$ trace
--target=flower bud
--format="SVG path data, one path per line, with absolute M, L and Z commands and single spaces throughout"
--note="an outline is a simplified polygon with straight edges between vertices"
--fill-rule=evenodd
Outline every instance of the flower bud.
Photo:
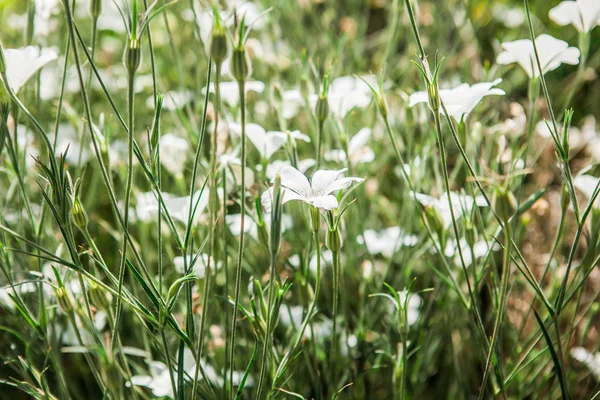
M 88 295 L 91 303 L 97 308 L 101 310 L 108 310 L 110 306 L 112 300 L 112 296 L 98 285 L 92 282 L 88 282 L 89 286 Z
M 213 26 L 211 32 L 209 43 L 209 54 L 210 56 L 216 64 L 220 64 L 227 58 L 228 54 L 228 42 L 225 30 L 221 23 L 219 15 L 216 9 L 214 13 Z
M 60 285 L 56 290 L 56 296 L 59 307 L 66 313 L 69 314 L 73 311 L 73 306 L 69 295 L 66 289 L 63 285 Z
M 73 222 L 77 225 L 76 226 L 82 230 L 86 230 L 88 223 L 88 216 L 78 196 L 76 196 L 73 201 L 73 204 L 71 209 Z
M 376 93 L 376 94 L 375 98 L 378 109 L 382 117 L 385 118 L 388 116 L 388 108 L 387 101 L 383 93 Z
M 140 44 L 139 40 L 134 38 L 130 37 L 127 42 L 123 58 L 123 62 L 125 67 L 128 71 L 131 74 L 135 73 L 138 69 L 141 63 L 141 51 Z
M 317 208 L 313 207 L 310 208 L 311 214 L 311 223 L 313 231 L 314 232 L 318 232 L 320 227 L 320 214 Z
M 436 113 L 438 113 L 440 108 L 440 99 L 439 92 L 437 84 L 437 82 L 431 82 L 427 84 L 427 88 L 429 101 L 429 105 L 432 111 Z
M 271 214 L 270 250 L 272 254 L 276 254 L 279 250 L 281 238 L 281 230 L 282 208 L 283 190 L 281 186 L 281 177 L 279 173 L 277 173 L 275 179 L 273 189 L 273 194 Z
M 330 109 L 329 108 L 329 104 L 326 95 L 321 95 L 318 99 L 315 108 L 315 114 L 318 121 L 322 123 L 326 120 L 329 114 Z
M 425 212 L 427 221 L 430 225 L 431 229 L 441 237 L 443 236 L 445 229 L 445 225 L 443 220 L 438 210 L 430 205 L 425 207 Z
M 251 76 L 252 72 L 252 67 L 250 59 L 247 53 L 243 47 L 241 48 L 237 48 L 233 50 L 232 56 L 230 64 L 231 72 L 232 76 L 239 82 L 244 82 Z
M 561 192 L 561 208 L 562 210 L 566 210 L 570 203 L 570 194 L 568 189 L 566 185 L 563 185 Z
M 466 218 L 465 223 L 465 238 L 469 247 L 473 248 L 476 241 L 476 232 L 474 228 L 472 220 L 470 218 Z
M 497 188 L 495 193 L 494 200 L 494 207 L 497 214 L 500 219 L 505 222 L 509 221 L 516 211 L 517 207 L 516 199 L 512 192 L 511 192 L 505 188 Z
M 89 7 L 89 12 L 90 16 L 94 19 L 98 19 L 102 12 L 102 6 L 103 8 L 102 1 L 104 0 L 90 0 Z
M 342 244 L 342 240 L 339 231 L 336 226 L 336 228 L 332 229 L 328 229 L 328 230 L 326 238 L 326 247 L 334 253 L 338 252 L 341 248 Z

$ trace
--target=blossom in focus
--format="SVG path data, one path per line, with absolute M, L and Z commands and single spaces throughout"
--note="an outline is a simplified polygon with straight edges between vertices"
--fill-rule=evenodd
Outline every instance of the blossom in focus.
M 543 74 L 556 69 L 563 63 L 574 65 L 579 63 L 580 50 L 575 47 L 569 47 L 567 42 L 555 38 L 547 34 L 542 34 L 537 37 L 535 41 L 539 57 L 540 65 Z M 523 68 L 530 78 L 535 78 L 540 77 L 533 45 L 532 41 L 528 39 L 522 39 L 514 41 L 502 43 L 502 47 L 503 51 L 498 55 L 496 60 L 498 64 L 509 65 L 507 64 L 517 63 Z
M 281 177 L 281 184 L 284 189 L 283 194 L 282 203 L 294 200 L 300 200 L 316 208 L 327 210 L 332 210 L 338 207 L 338 200 L 332 193 L 348 187 L 355 182 L 362 182 L 364 179 L 353 177 L 342 177 L 346 169 L 336 170 L 319 170 L 314 173 L 309 181 L 305 175 L 293 167 L 289 166 L 282 169 L 279 173 Z M 266 210 L 270 212 L 273 193 L 273 188 L 264 192 L 261 198 L 262 203 Z

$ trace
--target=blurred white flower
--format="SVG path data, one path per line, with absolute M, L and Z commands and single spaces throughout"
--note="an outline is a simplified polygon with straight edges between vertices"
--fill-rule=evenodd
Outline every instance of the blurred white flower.
M 170 91 L 164 94 L 163 105 L 163 110 L 169 110 L 171 111 L 183 108 L 186 105 L 195 97 L 191 91 Z M 154 107 L 154 96 L 150 96 L 146 102 L 147 107 L 153 109 Z M 136 78 L 136 82 L 138 81 Z
M 164 167 L 172 174 L 179 177 L 183 172 L 188 150 L 189 152 L 189 144 L 186 140 L 168 132 L 160 138 L 160 161 L 163 167 Z
M 203 253 L 196 258 L 194 263 L 192 272 L 202 278 L 205 276 L 206 267 L 209 261 L 209 256 Z M 183 256 L 178 256 L 173 259 L 174 266 L 177 273 L 182 274 L 185 272 L 185 260 Z M 222 265 L 221 261 L 217 261 L 216 266 L 215 266 L 214 262 L 211 262 L 211 269 L 220 269 Z M 190 256 L 186 256 L 188 264 L 188 269 L 193 259 L 188 258 Z
M 239 236 L 241 233 L 241 214 L 230 214 L 226 215 L 226 222 L 229 227 L 231 233 L 235 236 Z M 258 240 L 258 223 L 250 216 L 246 214 L 244 221 L 244 232 L 248 234 L 255 239 Z M 292 227 L 292 219 L 290 215 L 286 214 L 282 214 L 282 232 Z M 265 213 L 262 215 L 267 231 L 270 231 L 271 213 Z
M 414 325 L 417 321 L 420 314 L 419 310 L 422 303 L 422 299 L 419 295 L 414 293 L 408 294 L 408 298 L 406 306 L 407 320 L 408 325 L 410 326 Z M 407 295 L 406 289 L 397 292 L 401 302 L 401 305 L 404 305 L 404 302 Z M 398 310 L 398 305 L 396 301 L 392 303 L 396 311 Z
M 8 81 L 8 85 L 14 92 L 18 92 L 21 87 L 37 72 L 44 66 L 57 58 L 57 54 L 52 50 L 42 50 L 41 54 L 39 49 L 33 46 L 29 46 L 23 49 L 4 49 L 6 64 L 6 76 Z
M 351 138 L 348 144 L 348 157 L 351 164 L 355 165 L 359 163 L 367 163 L 371 162 L 375 159 L 375 155 L 372 149 L 368 146 L 368 142 L 372 133 L 372 129 L 366 127 L 359 130 L 359 132 Z M 346 152 L 342 150 L 334 150 L 336 149 L 325 152 L 324 157 L 327 161 L 342 162 L 346 160 Z
M 187 224 L 190 211 L 190 196 L 177 197 L 167 193 L 162 193 L 161 195 L 167 210 L 173 219 L 181 222 Z M 135 213 L 140 220 L 145 222 L 149 222 L 158 216 L 158 201 L 154 192 L 143 192 L 136 195 L 136 204 Z M 195 212 L 192 221 L 193 224 L 197 224 L 200 220 L 202 213 L 208 204 L 209 194 L 208 190 L 199 190 L 195 192 L 192 204 L 192 208 Z
M 282 99 L 282 115 L 284 119 L 290 119 L 296 116 L 304 104 L 304 100 L 300 91 L 296 89 L 292 89 L 283 92 Z
M 360 79 L 353 76 L 345 76 L 334 79 L 330 85 L 327 97 L 331 113 L 338 118 L 342 119 L 346 116 L 348 112 L 354 108 L 365 108 L 371 103 L 371 89 Z M 316 105 L 319 96 L 315 94 L 310 96 L 309 100 L 312 108 Z M 372 77 L 368 75 L 366 78 Z
M 505 95 L 504 91 L 494 87 L 503 80 L 497 79 L 492 82 L 485 82 L 477 83 L 472 86 L 464 83 L 452 89 L 443 89 L 439 91 L 441 99 L 445 105 L 449 115 L 460 122 L 464 116 L 468 115 L 484 97 L 492 95 Z M 410 95 L 409 100 L 409 108 L 420 103 L 427 103 L 429 99 L 426 91 L 419 91 Z M 443 113 L 443 109 L 440 109 L 440 113 Z
M 446 193 L 442 193 L 438 198 L 419 193 L 414 193 L 414 195 L 419 202 L 425 207 L 430 206 L 434 207 L 439 213 L 447 228 L 452 222 L 451 207 Z M 469 214 L 474 206 L 481 207 L 486 207 L 487 203 L 483 196 L 479 195 L 474 198 L 472 196 L 450 192 L 453 208 L 455 218 L 459 219 L 463 215 Z M 410 193 L 411 197 L 413 196 L 413 192 Z
M 306 135 L 297 130 L 288 132 L 272 131 L 267 131 L 261 126 L 255 123 L 250 123 L 246 125 L 246 133 L 247 137 L 253 144 L 259 152 L 262 159 L 267 160 L 288 141 L 288 134 L 293 138 L 297 140 L 302 140 L 306 142 L 310 142 L 310 138 Z M 230 130 L 237 135 L 241 135 L 241 125 L 237 123 L 230 123 Z
M 537 37 L 535 41 L 539 57 L 541 69 L 544 74 L 550 71 L 557 69 L 562 63 L 576 65 L 579 63 L 580 50 L 575 47 L 569 47 L 567 42 L 557 39 L 547 34 L 542 34 Z M 498 64 L 508 65 L 516 62 L 523 68 L 530 78 L 539 77 L 539 73 L 532 41 L 528 39 L 522 39 L 514 41 L 502 43 L 502 47 L 503 51 L 498 55 L 496 60 Z
M 75 127 L 70 124 L 60 124 L 58 128 L 58 133 L 55 150 L 56 155 L 64 155 L 66 151 L 66 160 L 69 164 L 76 165 L 84 165 L 89 161 L 92 156 L 91 142 L 86 145 L 81 145 L 87 141 L 88 136 L 80 135 Z M 52 142 L 54 139 L 54 135 L 48 135 Z
M 584 364 L 592 373 L 600 381 L 600 352 L 592 353 L 586 349 L 582 347 L 573 347 L 570 352 L 571 357 L 580 362 Z
M 283 194 L 282 203 L 294 200 L 300 200 L 314 207 L 326 210 L 332 210 L 338 207 L 338 203 L 337 199 L 332 193 L 348 187 L 354 182 L 362 182 L 363 178 L 349 177 L 341 177 L 347 169 L 335 170 L 320 170 L 315 172 L 312 177 L 310 183 L 305 175 L 293 167 L 289 166 L 282 169 L 279 173 L 281 177 L 281 184 L 284 189 Z M 263 206 L 270 212 L 273 187 L 264 192 L 261 198 Z
M 472 254 L 469 246 L 466 240 L 461 238 L 459 242 L 460 244 L 464 263 L 467 267 L 473 264 L 473 255 L 477 259 L 486 257 L 491 250 L 496 251 L 500 249 L 500 245 L 495 242 L 492 245 L 484 240 L 474 243 L 473 248 L 473 254 Z M 460 255 L 458 251 L 457 243 L 455 239 L 449 239 L 444 250 L 444 254 L 448 257 L 454 257 L 454 264 L 461 265 Z
M 385 228 L 379 231 L 371 230 L 372 229 L 365 230 L 362 236 L 357 237 L 357 242 L 360 244 L 365 244 L 369 252 L 374 255 L 379 254 L 383 255 L 385 257 L 392 257 L 394 253 L 404 246 L 412 246 L 416 245 L 418 241 L 418 237 L 414 235 L 408 235 L 403 232 L 399 226 L 392 226 L 394 227 Z
M 237 106 L 239 102 L 239 89 L 237 81 L 226 81 L 219 84 L 220 92 L 221 99 L 225 102 L 231 106 Z M 246 81 L 245 84 L 245 91 L 246 93 L 250 92 L 261 93 L 265 90 L 265 83 L 258 81 Z M 211 81 L 210 86 L 210 92 L 214 94 L 214 85 Z M 203 87 L 202 91 L 203 93 L 207 90 Z
M 280 172 L 284 168 L 291 165 L 290 161 L 286 160 L 273 160 L 267 165 L 266 172 L 266 177 L 271 180 L 275 178 L 276 173 Z M 304 159 L 306 160 L 299 161 L 297 166 L 299 171 L 305 174 L 308 169 L 316 165 L 316 160 L 312 159 Z
M 563 26 L 571 24 L 580 32 L 585 33 L 589 32 L 600 23 L 600 1 L 596 0 L 577 0 L 573 1 L 563 1 L 557 6 L 553 8 L 549 11 L 549 18 L 559 25 Z
M 511 28 L 515 28 L 521 25 L 525 20 L 525 15 L 522 9 L 518 8 L 510 8 L 503 4 L 495 4 L 492 9 L 492 13 L 494 17 L 498 20 L 503 22 L 506 27 Z
M 593 196 L 594 192 L 596 188 L 600 183 L 600 178 L 595 177 L 591 175 L 581 174 L 576 176 L 573 180 L 573 185 L 578 189 L 579 189 L 588 202 Z M 600 207 L 600 194 L 596 199 L 594 205 L 596 207 Z

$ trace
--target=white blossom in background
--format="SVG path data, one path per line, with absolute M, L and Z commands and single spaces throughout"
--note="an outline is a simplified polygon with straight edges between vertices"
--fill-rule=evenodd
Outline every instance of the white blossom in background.
M 354 165 L 361 163 L 367 163 L 371 162 L 375 159 L 375 155 L 372 149 L 368 146 L 368 142 L 371 136 L 372 132 L 371 128 L 366 127 L 359 130 L 360 131 L 351 138 L 348 144 L 348 157 L 351 164 Z M 325 152 L 324 157 L 327 161 L 342 162 L 346 160 L 346 152 L 343 150 L 336 149 Z
M 540 64 L 543 74 L 556 69 L 563 63 L 574 65 L 579 63 L 580 50 L 575 47 L 570 47 L 567 42 L 555 38 L 547 34 L 542 34 L 537 37 L 535 41 L 539 57 Z M 496 63 L 504 65 L 517 63 L 523 68 L 530 78 L 535 78 L 540 77 L 532 41 L 528 39 L 522 39 L 514 41 L 502 43 L 502 47 L 503 51 L 497 56 Z
M 8 81 L 8 85 L 16 94 L 23 85 L 37 72 L 48 63 L 57 59 L 57 54 L 53 50 L 45 49 L 41 51 L 38 48 L 31 46 L 21 49 L 5 49 L 4 52 L 6 64 L 6 76 Z
M 332 81 L 328 91 L 327 97 L 331 113 L 338 118 L 342 119 L 354 108 L 365 108 L 370 104 L 372 97 L 372 93 L 369 87 L 359 78 L 352 76 L 345 76 L 337 78 Z M 309 99 L 312 109 L 316 105 L 319 95 L 313 93 Z M 368 79 L 369 76 L 364 79 Z
M 192 272 L 201 278 L 205 277 L 206 267 L 209 261 L 209 256 L 203 253 L 197 257 L 195 263 L 194 263 Z M 178 256 L 173 259 L 175 270 L 178 274 L 183 274 L 185 271 L 185 260 L 183 256 Z M 211 269 L 220 269 L 222 265 L 222 261 L 218 261 L 215 266 L 215 262 L 211 262 Z M 195 256 L 191 259 L 187 255 L 188 269 Z
M 241 233 L 241 220 L 242 222 L 241 214 L 230 214 L 226 215 L 226 222 L 229 227 L 231 234 L 238 237 Z M 248 234 L 256 240 L 258 240 L 258 225 L 255 219 L 248 215 L 246 215 L 244 219 L 244 232 Z M 287 214 L 282 214 L 282 232 L 292 227 L 293 225 L 291 216 Z M 271 213 L 266 213 L 262 215 L 267 231 L 270 231 Z
M 596 0 L 577 0 L 573 1 L 563 1 L 557 6 L 553 8 L 549 11 L 549 18 L 559 25 L 563 26 L 571 24 L 580 32 L 585 33 L 589 32 L 600 23 L 600 1 Z
M 593 196 L 594 192 L 596 188 L 600 182 L 600 178 L 595 177 L 591 175 L 581 174 L 576 176 L 573 180 L 573 184 L 585 197 L 585 201 L 589 201 Z M 594 207 L 600 207 L 600 195 L 595 199 Z
M 172 174 L 178 177 L 182 175 L 185 165 L 185 163 L 189 149 L 189 144 L 186 140 L 168 132 L 160 138 L 160 162 L 164 168 Z
M 231 106 L 237 106 L 239 103 L 239 90 L 237 81 L 226 81 L 219 84 L 221 100 L 222 100 Z M 256 81 L 245 81 L 245 89 L 246 95 L 248 92 L 263 93 L 265 86 L 264 82 Z M 209 88 L 211 93 L 214 93 L 214 83 L 211 82 Z M 203 94 L 206 90 L 205 86 L 202 90 Z
M 443 89 L 439 90 L 440 97 L 446 107 L 449 115 L 459 122 L 471 112 L 484 97 L 492 95 L 503 95 L 506 93 L 501 89 L 493 87 L 501 83 L 502 79 L 497 79 L 492 82 L 483 82 L 470 85 L 463 83 L 452 89 Z M 419 91 L 410 95 L 409 100 L 409 108 L 420 103 L 428 103 L 429 99 L 426 91 Z M 445 112 L 440 107 L 440 113 Z
M 440 215 L 446 227 L 450 226 L 452 222 L 451 208 L 446 193 L 442 193 L 438 198 L 424 194 L 411 192 L 409 196 L 413 196 L 425 207 L 430 206 L 434 207 Z M 474 207 L 486 207 L 487 203 L 484 197 L 480 195 L 474 197 L 467 195 L 450 192 L 453 207 L 454 215 L 457 220 L 462 216 L 469 214 Z
M 464 263 L 467 267 L 473 264 L 473 256 L 474 256 L 476 260 L 487 256 L 490 251 L 495 251 L 500 250 L 500 245 L 497 243 L 489 243 L 484 240 L 474 243 L 473 248 L 473 254 L 472 254 L 469 246 L 467 242 L 463 237 L 459 241 Z M 456 240 L 451 238 L 446 244 L 446 248 L 444 250 L 444 254 L 448 257 L 454 257 L 454 263 L 457 265 L 461 265 L 461 261 Z
M 320 170 L 315 172 L 309 182 L 305 175 L 293 167 L 289 166 L 282 169 L 279 173 L 281 177 L 281 184 L 284 189 L 282 199 L 282 203 L 286 203 L 293 200 L 300 200 L 316 208 L 327 210 L 332 210 L 338 207 L 338 203 L 337 199 L 332 193 L 348 187 L 355 182 L 362 182 L 363 178 L 349 177 L 342 176 L 346 169 L 338 170 Z M 273 187 L 264 192 L 261 198 L 262 203 L 266 210 L 270 212 Z
M 34 31 L 34 35 L 45 38 L 52 32 L 55 30 L 58 25 L 58 19 L 54 17 L 62 12 L 62 0 L 39 0 L 31 3 L 35 7 L 33 23 Z M 29 17 L 26 11 L 24 14 L 9 14 L 7 22 L 13 29 L 23 32 L 26 32 Z
M 273 180 L 276 174 L 282 170 L 282 169 L 291 165 L 290 161 L 286 160 L 273 160 L 267 165 L 266 172 L 266 177 L 271 180 Z M 298 162 L 297 169 L 304 174 L 312 167 L 316 165 L 316 160 L 312 159 L 306 159 Z
M 418 242 L 418 237 L 414 235 L 409 235 L 402 232 L 401 228 L 397 226 L 394 226 L 377 231 L 371 229 L 365 230 L 362 236 L 357 237 L 357 242 L 360 244 L 365 244 L 369 252 L 374 255 L 380 254 L 387 258 L 392 257 L 394 253 L 404 246 L 415 246 Z
M 296 116 L 304 105 L 304 100 L 300 91 L 296 89 L 292 89 L 283 92 L 282 99 L 282 115 L 284 119 L 290 119 Z
M 162 106 L 163 110 L 167 110 L 171 111 L 176 110 L 182 108 L 194 99 L 194 94 L 190 91 L 170 91 L 166 93 L 165 92 Z M 154 104 L 154 96 L 150 96 L 146 102 L 147 107 L 153 109 L 155 105 Z M 136 82 L 139 80 L 136 78 Z
M 70 124 L 60 124 L 58 128 L 58 134 L 56 142 L 55 152 L 57 156 L 66 154 L 66 160 L 69 164 L 76 165 L 84 165 L 91 159 L 93 155 L 91 146 L 91 142 L 86 145 L 82 145 L 82 141 L 87 141 L 87 136 L 80 135 L 75 127 Z M 54 140 L 54 135 L 53 134 L 49 135 L 51 142 Z
M 149 222 L 158 217 L 158 208 L 159 204 L 156 195 L 152 192 L 141 192 L 136 197 L 135 217 L 144 222 Z M 181 222 L 187 225 L 190 209 L 190 196 L 177 197 L 168 193 L 162 193 L 161 195 L 167 210 L 173 219 Z M 208 190 L 199 190 L 195 192 L 192 207 L 195 211 L 194 217 L 191 222 L 196 225 L 200 220 L 202 213 L 208 204 L 209 197 Z
M 505 26 L 509 28 L 515 28 L 521 25 L 525 22 L 525 14 L 521 8 L 510 8 L 503 4 L 495 4 L 492 9 L 492 14 L 494 18 L 504 23 Z
M 267 131 L 261 126 L 255 123 L 250 123 L 246 125 L 246 134 L 248 138 L 260 153 L 262 159 L 269 160 L 273 155 L 277 151 L 288 141 L 288 134 L 296 140 L 301 140 L 306 142 L 310 142 L 310 138 L 306 135 L 297 130 L 287 132 L 273 131 Z M 237 123 L 230 123 L 230 130 L 237 135 L 241 135 L 241 125 Z
M 408 300 L 406 303 L 407 323 L 410 326 L 414 325 L 417 321 L 420 315 L 420 308 L 422 304 L 422 299 L 419 295 L 411 292 L 408 296 Z M 404 302 L 407 295 L 407 291 L 405 289 L 397 292 L 401 302 L 401 305 L 404 305 Z M 395 300 L 391 302 L 392 306 L 390 307 L 394 312 L 398 312 L 398 305 Z
M 592 373 L 596 378 L 596 379 L 600 380 L 600 352 L 593 353 L 582 347 L 573 347 L 570 352 L 571 357 L 585 365 Z

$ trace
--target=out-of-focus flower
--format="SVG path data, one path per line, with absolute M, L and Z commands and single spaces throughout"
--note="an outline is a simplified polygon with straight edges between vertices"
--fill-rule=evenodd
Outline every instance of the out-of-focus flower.
M 293 138 L 297 140 L 302 140 L 306 142 L 310 142 L 310 138 L 306 135 L 297 130 L 289 132 L 289 133 L 277 131 L 267 131 L 261 126 L 255 123 L 250 123 L 246 125 L 246 134 L 248 138 L 258 150 L 262 159 L 267 160 L 288 141 L 288 134 Z M 230 128 L 232 132 L 238 135 L 241 135 L 241 126 L 236 123 L 231 123 Z
M 492 244 L 485 241 L 480 241 L 473 244 L 473 254 L 471 252 L 469 245 L 465 239 L 461 239 L 459 241 L 464 262 L 467 267 L 473 264 L 473 256 L 476 260 L 487 256 L 490 251 L 500 249 L 500 245 L 497 243 Z M 457 243 L 455 239 L 449 239 L 444 250 L 444 254 L 448 257 L 454 257 L 455 264 L 459 265 L 461 264 L 460 255 L 458 251 Z
M 44 50 L 40 51 L 38 48 L 31 46 L 21 49 L 5 49 L 4 52 L 6 64 L 6 76 L 8 81 L 8 85 L 14 92 L 18 92 L 21 87 L 38 71 L 47 64 L 57 58 L 57 54 L 52 50 Z
M 81 135 L 79 135 L 76 128 L 70 124 L 59 124 L 58 133 L 55 150 L 57 155 L 66 155 L 66 161 L 73 165 L 82 165 L 88 162 L 92 156 L 91 144 L 83 145 L 81 144 L 88 138 Z M 54 141 L 54 135 L 49 135 L 50 139 Z
M 363 178 L 349 177 L 341 177 L 347 169 L 337 170 L 320 170 L 315 172 L 312 177 L 310 183 L 305 175 L 293 167 L 289 166 L 282 169 L 279 173 L 281 177 L 281 184 L 284 189 L 282 203 L 294 200 L 300 200 L 316 208 L 327 210 L 332 210 L 338 207 L 338 203 L 337 199 L 332 193 L 348 187 L 354 182 L 362 182 Z M 270 212 L 273 187 L 264 192 L 261 198 L 263 206 Z
M 276 173 L 280 172 L 284 168 L 292 164 L 287 160 L 273 160 L 267 165 L 266 172 L 266 177 L 271 180 L 275 178 Z M 306 159 L 298 162 L 297 169 L 304 174 L 306 174 L 307 170 L 312 167 L 316 165 L 316 160 L 312 159 Z
M 492 9 L 492 15 L 498 20 L 504 23 L 505 26 L 509 28 L 515 28 L 519 26 L 524 23 L 525 19 L 525 15 L 522 9 L 518 8 L 510 8 L 503 4 L 495 4 Z
M 409 326 L 414 325 L 417 321 L 420 315 L 420 311 L 419 310 L 422 304 L 422 299 L 419 295 L 414 293 L 410 293 L 406 304 L 407 322 Z M 399 297 L 403 306 L 407 293 L 406 289 L 397 292 Z M 392 302 L 395 311 L 399 310 L 398 309 L 398 305 L 396 301 Z
M 600 352 L 592 353 L 586 349 L 582 347 L 575 347 L 571 349 L 570 354 L 574 359 L 584 364 L 592 373 L 600 381 Z
M 168 132 L 160 138 L 160 162 L 170 173 L 176 176 L 180 176 L 183 172 L 188 150 L 189 152 L 189 145 L 186 140 Z
M 360 79 L 353 76 L 344 76 L 333 80 L 329 88 L 327 96 L 331 113 L 342 120 L 352 108 L 364 108 L 370 104 L 371 100 L 371 91 L 367 85 Z M 313 109 L 315 107 L 319 97 L 320 96 L 315 94 L 310 96 L 309 100 Z M 364 78 L 369 80 L 373 76 L 368 76 Z
M 208 264 L 209 260 L 209 256 L 203 253 L 195 259 L 194 265 L 192 267 L 192 272 L 201 278 L 205 277 L 206 268 Z M 173 259 L 174 266 L 177 273 L 182 274 L 185 272 L 185 260 L 183 256 L 178 256 Z M 222 264 L 219 260 L 217 263 L 211 262 L 211 269 L 220 269 Z M 188 265 L 188 269 L 193 260 L 186 256 Z
M 358 133 L 351 138 L 348 144 L 348 157 L 351 164 L 354 165 L 361 163 L 368 163 L 373 161 L 375 157 L 373 150 L 368 146 L 368 142 L 372 133 L 371 129 L 367 127 L 361 129 Z M 330 150 L 324 154 L 324 158 L 328 161 L 342 162 L 346 160 L 346 152 L 342 150 Z
M 541 70 L 543 74 L 556 69 L 563 63 L 574 65 L 579 63 L 580 50 L 575 47 L 569 47 L 567 42 L 557 39 L 547 34 L 542 34 L 537 37 L 535 42 L 538 52 Z M 528 39 L 522 39 L 514 41 L 502 43 L 502 47 L 503 51 L 498 55 L 496 60 L 498 64 L 509 65 L 507 64 L 517 63 L 523 68 L 530 78 L 534 78 L 539 77 L 539 73 L 532 41 Z
M 187 224 L 190 211 L 190 196 L 177 197 L 167 193 L 162 193 L 161 196 L 168 211 L 173 219 L 181 222 Z M 154 192 L 145 192 L 137 194 L 136 201 L 135 215 L 144 222 L 148 222 L 154 219 L 158 214 L 158 201 Z M 193 224 L 197 224 L 201 217 L 202 213 L 208 204 L 209 197 L 208 190 L 201 191 L 199 190 L 195 192 L 192 204 L 193 209 L 195 212 L 192 221 Z
M 600 23 L 600 1 L 596 0 L 576 0 L 574 1 L 564 1 L 549 11 L 549 17 L 556 23 L 562 26 L 571 24 L 580 32 L 584 33 L 589 32 Z
M 439 198 L 434 197 L 424 194 L 418 193 L 414 193 L 414 195 L 419 202 L 425 207 L 430 206 L 434 207 L 439 213 L 446 227 L 447 227 L 452 223 L 451 208 L 446 193 L 441 194 Z M 483 207 L 487 206 L 487 203 L 482 195 L 474 197 L 467 195 L 450 192 L 453 207 L 454 215 L 457 219 L 462 216 L 470 213 L 474 206 Z M 410 196 L 413 196 L 412 191 Z
M 365 244 L 369 252 L 374 255 L 380 254 L 387 258 L 392 257 L 394 253 L 404 246 L 414 246 L 418 241 L 418 236 L 405 234 L 398 225 L 377 231 L 369 229 L 370 230 L 365 230 L 362 236 L 357 237 L 357 242 L 360 244 Z
M 573 185 L 578 188 L 588 201 L 593 197 L 594 192 L 596 188 L 600 182 L 600 178 L 595 177 L 591 175 L 581 174 L 576 176 L 573 180 Z M 596 207 L 600 207 L 600 196 L 598 196 L 595 201 L 594 206 Z
M 239 102 L 239 89 L 237 81 L 227 81 L 219 83 L 220 93 L 221 99 L 229 105 L 232 106 L 237 106 Z M 245 92 L 248 93 L 248 92 L 263 93 L 265 86 L 264 82 L 256 81 L 245 81 Z M 210 92 L 214 93 L 214 85 L 215 84 L 211 83 L 209 88 Z M 202 88 L 202 92 L 206 92 L 206 88 Z
M 192 92 L 188 91 L 170 91 L 164 94 L 163 106 L 163 110 L 169 110 L 171 111 L 183 108 L 187 104 L 192 100 L 194 96 Z M 148 108 L 154 108 L 154 97 L 152 96 L 147 99 L 146 104 Z
M 472 85 L 464 83 L 452 89 L 445 89 L 439 90 L 440 97 L 446 107 L 448 114 L 458 121 L 461 121 L 463 117 L 469 114 L 484 97 L 492 95 L 505 95 L 504 91 L 495 87 L 503 80 L 497 79 L 492 82 L 483 82 Z M 419 103 L 426 103 L 430 100 L 426 91 L 419 91 L 410 95 L 409 100 L 409 106 L 412 107 Z M 443 109 L 440 107 L 440 113 L 443 113 Z

